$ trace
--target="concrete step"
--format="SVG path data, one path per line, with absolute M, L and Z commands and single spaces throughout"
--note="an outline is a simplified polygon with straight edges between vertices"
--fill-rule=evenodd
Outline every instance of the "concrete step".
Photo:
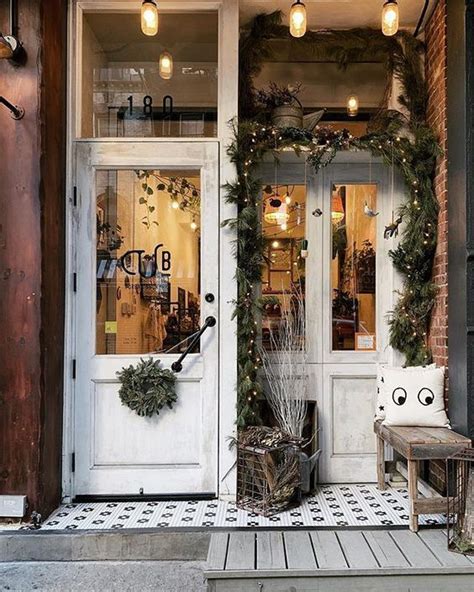
M 28 592 L 33 590 L 41 592 L 114 592 L 143 591 L 166 592 L 206 592 L 203 574 L 203 562 L 132 561 L 120 562 L 63 562 L 40 562 L 0 563 L 0 590 L 7 590 L 11 592 Z
M 209 532 L 184 530 L 174 531 L 168 530 L 151 531 L 147 529 L 134 531 L 78 531 L 74 532 L 32 531 L 6 531 L 0 534 L 0 562 L 45 561 L 61 562 L 66 561 L 80 562 L 85 561 L 202 561 L 206 559 L 211 535 Z

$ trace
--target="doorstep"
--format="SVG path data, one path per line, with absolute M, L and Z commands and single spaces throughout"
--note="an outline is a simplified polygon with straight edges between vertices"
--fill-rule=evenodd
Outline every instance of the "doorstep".
M 380 492 L 374 484 L 351 484 L 347 485 L 321 485 L 314 494 L 305 497 L 300 505 L 268 518 L 237 508 L 234 502 L 221 500 L 95 502 L 63 504 L 45 520 L 39 532 L 70 532 L 87 531 L 168 530 L 205 531 L 215 529 L 250 528 L 384 528 L 407 528 L 409 523 L 408 494 L 405 488 L 389 488 Z M 420 525 L 433 526 L 445 524 L 445 517 L 441 515 L 421 516 Z M 27 529 L 25 525 L 17 529 Z
M 171 530 L 151 531 L 126 530 L 104 531 L 51 531 L 37 530 L 3 531 L 0 535 L 0 562 L 67 561 L 204 561 L 207 555 L 211 532 L 191 532 L 183 530 L 175 533 Z

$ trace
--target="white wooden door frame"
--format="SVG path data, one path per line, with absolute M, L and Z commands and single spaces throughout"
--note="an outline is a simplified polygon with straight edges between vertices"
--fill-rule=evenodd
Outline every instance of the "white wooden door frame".
M 77 254 L 74 242 L 77 221 L 74 205 L 75 168 L 79 107 L 81 39 L 81 13 L 85 6 L 95 10 L 108 9 L 136 10 L 140 5 L 139 0 L 111 1 L 97 0 L 86 2 L 78 0 L 69 0 L 68 24 L 67 119 L 66 172 L 66 279 L 63 432 L 62 476 L 62 496 L 64 501 L 70 501 L 74 495 L 72 465 L 72 455 L 74 451 L 74 386 L 72 362 L 76 355 L 76 334 L 75 295 L 73 289 L 73 274 L 76 268 Z M 219 353 L 218 450 L 218 493 L 220 497 L 234 498 L 236 490 L 235 462 L 236 456 L 235 449 L 228 446 L 228 437 L 235 434 L 235 427 L 237 396 L 237 330 L 232 303 L 237 295 L 233 249 L 236 231 L 228 228 L 221 228 L 219 235 L 220 260 L 219 264 L 220 280 L 219 313 L 220 321 L 218 327 L 220 349 Z M 235 179 L 235 169 L 227 154 L 227 148 L 233 140 L 233 133 L 229 122 L 237 117 L 238 105 L 239 0 L 193 1 L 184 0 L 172 1 L 163 0 L 159 6 L 165 10 L 207 10 L 214 9 L 219 11 L 219 61 L 218 98 L 218 139 L 220 146 L 220 177 L 222 185 Z M 237 206 L 225 202 L 221 190 L 219 215 L 221 222 L 237 215 Z

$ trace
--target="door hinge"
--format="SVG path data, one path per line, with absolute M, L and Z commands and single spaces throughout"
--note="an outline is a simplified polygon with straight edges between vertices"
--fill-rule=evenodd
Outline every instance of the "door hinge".
M 75 272 L 73 272 L 73 292 L 77 292 L 77 273 Z
M 72 362 L 72 379 L 75 380 L 76 378 L 76 359 L 73 359 Z
M 75 471 L 76 462 L 75 461 L 75 452 L 72 452 L 71 455 L 71 472 L 74 473 Z
M 73 189 L 73 206 L 77 207 L 77 186 L 74 186 Z

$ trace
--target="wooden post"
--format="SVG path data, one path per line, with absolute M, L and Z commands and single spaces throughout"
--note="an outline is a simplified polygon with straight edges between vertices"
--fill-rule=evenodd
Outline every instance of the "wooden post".
M 385 445 L 384 441 L 381 437 L 377 436 L 377 472 L 378 488 L 381 490 L 385 490 Z
M 409 503 L 409 521 L 410 529 L 413 533 L 418 531 L 418 516 L 415 512 L 414 502 L 415 502 L 418 496 L 418 461 L 412 460 L 407 459 L 408 465 L 408 481 Z
M 61 489 L 61 468 L 63 372 L 64 296 L 64 205 L 66 201 L 65 187 L 66 31 L 67 2 L 60 0 L 23 0 L 19 5 L 18 19 L 20 40 L 26 55 L 16 67 L 7 60 L 0 60 L 0 89 L 7 99 L 26 110 L 22 120 L 14 120 L 7 109 L 0 107 L 0 180 L 0 275 L 1 279 L 0 298 L 0 494 L 27 494 L 30 511 L 35 510 L 45 516 L 59 504 Z M 0 8 L 0 30 L 8 32 L 7 20 L 8 16 L 7 2 L 2 2 Z

